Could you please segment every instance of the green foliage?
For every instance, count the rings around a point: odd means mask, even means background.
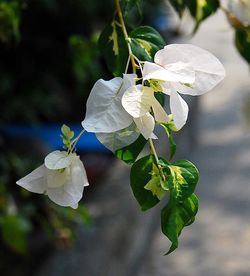
[[[177,146],[175,142],[172,134],[173,130],[173,127],[175,130],[175,127],[174,122],[173,124],[171,120],[169,123],[161,124],[162,128],[163,127],[167,134],[169,141],[169,151],[170,155],[169,160],[171,160],[175,154],[176,152]]]
[[[195,20],[196,22],[196,29],[202,21],[211,15],[216,12],[220,5],[219,0],[202,0],[204,1],[196,0],[169,0],[173,7],[179,15],[181,17],[186,7],[190,12],[190,13]]]
[[[199,175],[197,168],[188,160],[180,160],[174,163],[170,163],[161,158],[157,164],[154,155],[149,155],[140,159],[133,164],[130,177],[131,185],[134,195],[143,211],[147,210],[153,207],[169,192],[169,201],[162,211],[161,215],[162,231],[172,243],[172,244],[167,254],[170,253],[178,247],[178,238],[183,228],[193,222],[198,209],[198,200],[194,194],[195,187],[198,181]]]
[[[142,6],[143,0],[123,0],[121,1],[122,7],[123,15],[127,23],[131,23],[132,20],[133,22],[134,17],[139,17],[140,21],[142,18]]]
[[[130,32],[129,36],[131,40],[131,46],[133,53],[139,60],[144,61],[153,61],[154,56],[156,52],[164,47],[166,43],[162,37],[156,30],[151,27],[147,26],[141,26],[137,28]]]
[[[122,28],[115,18],[103,31],[100,36],[99,41],[99,48],[106,62],[107,66],[110,71],[115,76],[121,76],[125,71],[128,59],[128,46],[123,33]],[[157,51],[165,46],[165,41],[158,32],[151,27],[147,26],[140,26],[129,33],[129,41],[133,54],[139,59],[143,61],[153,61],[154,56]]]
[[[128,49],[127,44],[123,35],[121,26],[119,24],[116,20],[114,20],[109,24],[108,24],[104,30],[102,32],[99,39],[99,48],[106,62],[108,69],[112,72],[114,76],[122,76],[122,75],[125,71],[126,66],[128,58]]]
[[[198,200],[194,193],[192,195],[185,199],[182,203],[174,202],[171,199],[166,206],[162,209],[161,214],[161,219],[162,231],[167,237],[171,242],[172,244],[169,250],[166,254],[168,254],[175,250],[178,246],[178,238],[182,231],[184,227],[190,225],[194,220],[196,214],[198,210]]]
[[[141,134],[136,141],[130,145],[127,146],[121,149],[119,149],[115,152],[115,156],[119,159],[130,165],[132,165],[136,160],[138,156],[141,152],[147,142],[147,141]]]
[[[27,242],[27,235],[29,231],[30,233],[31,227],[31,226],[29,222],[24,218],[18,215],[6,215],[1,217],[0,223],[1,227],[2,237],[5,243],[16,252],[22,254],[26,254],[28,249]]]
[[[149,190],[145,189],[145,187],[152,178],[154,161],[154,157],[151,155],[149,155],[142,158],[135,162],[131,168],[130,179],[131,187],[134,195],[142,209],[144,211],[151,208],[156,205],[159,201],[159,199]]]
[[[170,190],[171,199],[174,201],[181,203],[182,202],[194,192],[199,178],[199,173],[197,169],[190,161],[186,160],[180,160],[176,162],[166,166],[170,171],[170,175],[168,178],[168,186]]]
[[[18,41],[20,37],[19,24],[20,26],[20,14],[19,16],[20,10],[18,1],[5,1],[1,0],[0,3],[0,40],[3,42],[11,42],[9,41],[14,40]]]
[[[239,52],[245,60],[249,63],[250,63],[250,27],[248,27],[244,28],[236,29],[235,34],[235,43],[237,48]]]
[[[182,17],[184,11],[186,7],[186,0],[169,0],[169,1],[178,14],[180,18],[181,17]]]
[[[204,1],[196,0],[189,0],[187,1],[186,2],[187,6],[191,14],[195,20],[197,26],[205,19],[211,15],[216,12],[219,7],[220,4],[218,0],[202,0]]]
[[[74,132],[72,131],[71,130],[68,126],[64,124],[61,128],[62,135],[60,135],[62,139],[63,143],[63,148],[65,149],[69,149],[70,147],[71,141],[74,136]]]

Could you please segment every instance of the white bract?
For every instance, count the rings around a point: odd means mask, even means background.
[[[97,81],[92,89],[87,101],[87,105],[86,116],[82,124],[83,128],[87,131],[97,133],[109,133],[118,131],[127,127],[132,124],[133,120],[131,116],[125,111],[121,103],[121,99],[124,93],[129,87],[135,83],[135,79],[136,75],[132,74],[124,74],[124,78],[117,77],[107,81],[101,79]]]
[[[81,161],[78,156],[74,153],[67,154],[67,152],[63,151],[54,151],[48,155],[45,159],[45,163],[36,169],[26,176],[16,182],[17,184],[31,192],[37,193],[41,194],[46,193],[51,200],[57,204],[63,206],[69,206],[75,209],[78,207],[78,203],[82,197],[84,187],[89,185],[85,169]]]
[[[235,17],[245,26],[249,26],[250,24],[250,0],[221,0],[221,5],[231,14]]]
[[[133,85],[125,92],[122,98],[122,104],[124,108],[133,118],[136,125],[140,132],[144,137],[145,139],[152,138],[153,132],[155,125],[155,121],[162,123],[170,121],[164,109],[156,99],[154,95],[154,90],[150,87],[139,85]],[[153,110],[154,118],[150,113],[152,108],[152,112]]]
[[[217,58],[209,52],[196,46],[189,44],[171,44],[164,47],[164,49],[158,51],[154,58],[155,63],[147,62],[144,63],[143,72],[143,80],[158,80],[162,88],[162,92],[170,96],[170,107],[176,127],[178,129],[182,128],[186,122],[188,114],[188,107],[186,103],[177,92],[194,96],[204,94],[216,86],[225,76],[225,71],[223,66]]]
[[[116,132],[108,133],[96,133],[96,136],[99,141],[109,149],[113,152],[126,146],[131,144],[136,141],[140,134],[137,130],[135,123],[133,123],[127,128],[123,129]]]

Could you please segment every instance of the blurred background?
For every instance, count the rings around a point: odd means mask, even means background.
[[[0,0],[0,151],[0,276],[22,276],[26,275],[47,276],[121,276],[190,276],[250,275],[250,137],[249,133],[250,107],[250,88],[249,67],[234,47],[234,33],[224,14],[220,10],[203,22],[195,34],[191,35],[195,25],[187,12],[181,22],[166,1],[145,0],[143,7],[143,20],[132,14],[131,24],[148,24],[157,29],[165,38],[167,43],[193,43],[208,50],[217,56],[226,68],[227,75],[224,81],[210,93],[198,98],[188,98],[190,110],[189,122],[178,138],[178,158],[189,159],[199,167],[201,176],[198,190],[200,209],[196,221],[192,226],[185,229],[180,240],[180,247],[170,256],[163,256],[170,244],[160,231],[160,206],[145,213],[141,212],[131,193],[129,185],[129,167],[112,157],[111,153],[102,146],[91,133],[84,136],[77,147],[87,171],[90,185],[85,191],[82,202],[77,210],[58,207],[43,196],[32,194],[17,186],[15,182],[38,166],[48,152],[61,148],[60,137],[60,128],[63,123],[68,124],[77,134],[81,129],[80,122],[84,117],[86,100],[95,81],[100,78],[111,78],[97,47],[98,37],[104,26],[113,16],[113,1],[77,0],[50,0],[9,1]],[[158,150],[164,154],[165,148],[158,144]]]

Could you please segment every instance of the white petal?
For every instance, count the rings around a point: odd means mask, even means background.
[[[71,163],[73,158],[77,155],[73,154],[69,154],[68,156],[67,152],[63,151],[55,150],[57,151],[52,152],[45,157],[45,165],[48,169],[52,170],[56,170],[65,168],[69,166],[70,166]]]
[[[92,89],[87,102],[87,107],[86,116],[82,124],[83,128],[90,132],[96,132],[94,133],[102,132],[107,133],[114,132],[127,127],[132,123],[132,119],[130,115],[125,111],[121,103],[121,98],[123,94],[123,79],[118,77],[113,79],[109,81],[105,81],[101,79],[97,81]]]
[[[142,117],[138,118],[134,118],[134,121],[141,134],[143,135],[145,139],[151,138],[152,136],[155,124],[155,122],[153,117],[149,112]]]
[[[46,170],[47,178],[47,188],[58,188],[63,186],[68,180],[70,172],[70,165],[69,167],[59,170],[52,170],[48,169]]]
[[[155,58],[155,62],[162,66],[171,65],[179,62],[186,63],[187,65],[192,67],[195,72],[195,81],[193,85],[192,85],[195,90],[189,93],[191,95],[199,95],[204,93],[210,90],[220,82],[225,76],[225,71],[223,66],[220,62],[214,55],[207,51],[196,46],[189,44],[172,44],[166,46],[161,50],[156,53]],[[183,83],[187,83],[189,82],[181,81]]]
[[[188,106],[178,93],[173,90],[172,92],[171,90],[170,101],[170,108],[173,115],[173,119],[176,127],[177,129],[181,129],[185,124],[187,119],[188,113]]]
[[[133,143],[139,137],[139,133],[136,131],[136,127],[134,123],[132,123],[128,128],[121,130],[117,132],[111,133],[100,133],[96,134],[97,139],[106,147],[112,151],[113,152],[114,152],[118,149],[120,149]]]
[[[46,186],[46,175],[45,170],[46,170],[44,165],[42,165],[36,169],[26,176],[17,181],[16,183],[20,186],[31,192],[37,193],[41,194],[45,192]]]
[[[149,138],[154,139],[154,140],[158,139],[158,138],[153,132]]]
[[[165,81],[178,82],[189,83],[193,83],[195,79],[195,73],[193,69],[188,64],[180,62],[177,62],[173,64],[163,65],[165,66],[160,66],[154,63],[146,62],[145,63],[143,69],[143,79],[145,80],[149,79],[153,79]]]
[[[136,84],[135,80],[137,77],[137,75],[135,74],[123,74],[123,85],[120,93],[123,95],[124,92],[132,86]]]
[[[122,104],[125,109],[129,114],[135,118],[141,117],[145,115],[146,113],[150,111],[151,106],[154,99],[154,91],[149,87],[143,87],[140,85],[136,85],[138,86],[133,86],[128,89],[124,94],[122,98]]]
[[[164,109],[159,102],[155,99],[152,105],[152,107],[154,115],[155,121],[159,122],[160,123],[165,123],[169,121],[168,115],[167,114]]]
[[[81,200],[84,187],[88,185],[88,182],[85,169],[81,161],[77,158],[78,159],[74,159],[71,165],[65,182],[63,186],[56,188],[47,188],[47,193],[49,198],[56,203],[62,206],[69,206],[76,209],[77,203]]]
[[[245,26],[249,26],[250,24],[250,1],[248,0],[225,0],[221,0],[221,5],[234,16]]]

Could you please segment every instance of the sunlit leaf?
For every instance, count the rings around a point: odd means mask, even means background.
[[[114,76],[122,76],[122,75],[125,71],[126,66],[128,58],[128,49],[126,41],[125,41],[123,32],[121,27],[116,20],[113,20],[110,24],[106,26],[106,27],[101,34],[99,40],[99,48],[102,54],[105,59],[108,69],[112,72]]]
[[[157,51],[165,46],[165,42],[161,35],[154,29],[152,27],[146,26],[141,26],[137,28],[130,32],[129,36],[131,40],[131,45],[132,51],[136,57],[142,61],[153,61],[154,56]]]
[[[194,220],[196,214],[198,210],[198,200],[194,193],[191,196],[187,198],[181,203],[175,203],[170,200],[166,206],[162,209],[161,214],[161,221],[162,231],[167,237],[171,241],[172,245],[166,254],[168,254],[175,250],[178,246],[178,238],[182,231],[184,227],[190,225]]]
[[[138,139],[133,143],[132,144],[121,149],[116,150],[115,152],[115,156],[126,163],[132,165],[136,160],[139,154],[140,154],[144,147],[147,141],[141,134]]]
[[[180,160],[176,162],[164,164],[163,166],[169,170],[169,174],[167,177],[168,186],[170,190],[170,195],[171,199],[175,202],[182,202],[193,193],[194,193],[195,188],[199,178],[199,173],[197,169],[194,164],[187,160]]]
[[[144,211],[156,205],[159,201],[159,199],[149,190],[145,189],[145,187],[152,178],[153,172],[154,158],[151,154],[142,158],[135,162],[131,168],[130,181],[132,190],[134,195],[142,209]]]
[[[169,140],[169,149],[170,157],[169,159],[171,160],[175,154],[176,152],[177,146],[175,142],[172,134],[171,125],[172,124],[171,121],[168,125],[168,123],[164,124],[161,124],[166,132]]]
[[[196,24],[197,28],[199,24],[205,19],[211,15],[216,12],[219,7],[220,4],[218,0],[186,0],[186,4],[191,14],[195,20],[196,22]]]

